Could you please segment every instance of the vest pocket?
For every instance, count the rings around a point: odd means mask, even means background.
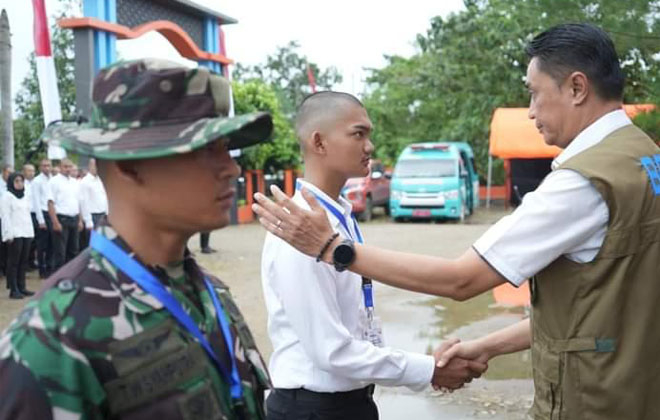
[[[533,374],[535,390],[534,403],[531,412],[532,416],[536,419],[553,420],[560,420],[563,401],[561,378],[561,358],[559,353],[553,352],[536,344],[532,346],[533,370]]]

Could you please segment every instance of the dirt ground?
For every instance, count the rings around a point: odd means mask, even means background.
[[[382,285],[376,285],[376,308],[383,320],[387,345],[411,351],[428,352],[441,343],[446,336],[456,336],[463,339],[474,338],[521,319],[524,312],[519,308],[502,308],[495,304],[491,294],[486,294],[464,303],[403,291]],[[475,381],[465,389],[445,395],[429,391],[416,395],[401,388],[380,388],[376,395],[382,419],[391,420],[416,415],[416,419],[523,419],[532,401],[533,392],[528,353],[524,352],[512,357],[508,356],[491,361],[487,377]],[[211,246],[219,252],[209,255],[199,254],[199,237],[191,238],[190,249],[197,254],[199,262],[229,285],[255,336],[256,340],[267,360],[272,350],[266,331],[267,318],[260,282],[260,256],[265,233],[258,223],[248,225],[233,226],[211,233]],[[369,223],[361,225],[366,241],[370,244],[390,249],[448,257],[459,256],[495,221],[506,214],[506,210],[498,209],[480,210],[463,224],[449,222],[435,223],[426,222],[394,223],[382,214]],[[0,329],[4,329],[24,305],[25,301],[11,301],[4,292],[0,297]],[[42,282],[31,272],[27,286],[32,290],[38,290]]]

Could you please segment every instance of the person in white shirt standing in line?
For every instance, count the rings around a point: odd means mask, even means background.
[[[33,230],[36,232],[38,228],[38,223],[36,218],[37,206],[34,200],[34,193],[32,190],[32,183],[35,177],[35,166],[29,163],[23,164],[22,173],[25,179],[24,183],[25,193],[30,203],[30,209],[33,226]],[[36,242],[33,238],[31,242],[28,260],[28,271],[37,268],[36,257]]]
[[[374,384],[389,386],[405,386],[419,391],[431,384],[437,387],[458,388],[486,369],[485,364],[455,358],[445,369],[439,369],[433,356],[413,353],[384,347],[378,320],[375,316],[370,280],[345,270],[346,261],[335,261],[335,267],[317,263],[318,259],[304,255],[273,235],[267,234],[262,255],[262,281],[268,313],[268,332],[274,348],[269,367],[275,389],[267,399],[267,415],[269,420],[290,419],[378,419],[378,411],[372,397]],[[319,92],[304,99],[297,116],[296,129],[305,163],[304,179],[298,181],[297,187],[311,191],[323,204],[336,236],[362,242],[362,237],[356,221],[351,215],[351,204],[340,196],[340,191],[348,178],[367,176],[373,145],[370,140],[372,125],[365,109],[358,99],[346,93]],[[351,241],[344,241],[343,254],[351,254]],[[304,207],[305,201],[298,192],[293,199]],[[326,246],[320,253],[320,258],[327,250]]]
[[[105,218],[108,210],[107,195],[102,181],[97,173],[96,160],[91,157],[88,164],[88,173],[82,178],[80,186],[81,192],[81,205],[83,220],[85,224],[85,228],[83,232],[84,242],[81,243],[81,249],[88,247],[90,233],[92,229],[96,229]]]
[[[62,159],[60,166],[60,173],[52,178],[49,183],[50,193],[48,200],[49,216],[51,220],[53,229],[53,271],[55,271],[77,255],[79,246],[79,232],[83,228],[80,197],[80,185],[78,180],[70,175],[74,165],[69,159]]]
[[[37,228],[35,232],[35,239],[37,250],[37,262],[40,278],[45,279],[51,274],[53,261],[52,224],[48,212],[49,182],[51,178],[51,161],[45,158],[40,161],[39,168],[40,173],[35,177],[31,184],[31,190],[33,205],[37,222]]]
[[[25,277],[27,269],[30,244],[34,235],[30,212],[31,203],[25,192],[23,175],[19,173],[14,173],[9,176],[7,183],[7,189],[0,200],[0,213],[4,222],[2,226],[2,241],[7,244],[8,255],[7,264],[7,278],[10,288],[10,299],[21,299],[26,296],[30,296],[34,293],[26,289]]]

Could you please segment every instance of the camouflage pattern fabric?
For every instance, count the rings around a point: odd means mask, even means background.
[[[80,419],[140,419],[177,420],[206,419],[249,420],[264,419],[263,393],[270,385],[268,373],[250,332],[225,285],[212,276],[208,276],[230,320],[239,373],[245,396],[240,404],[232,403],[228,384],[203,349],[155,298],[145,292],[96,251],[88,249],[53,275],[42,290],[0,337],[0,420],[45,419],[65,420]],[[169,267],[147,267],[168,289],[195,321],[225,365],[229,367],[231,362],[210,295],[203,283],[205,275],[188,253],[183,263]],[[104,226],[98,231],[132,255],[124,241],[110,227]]]
[[[163,59],[143,59],[133,61],[119,62],[101,70],[94,81],[92,115],[89,123],[65,123],[49,126],[42,135],[42,140],[80,154],[111,160],[156,158],[189,152],[219,139],[227,139],[229,150],[245,147],[266,139],[270,136],[273,126],[270,115],[264,112],[228,117],[231,101],[231,89],[227,80],[204,67],[191,69]]]

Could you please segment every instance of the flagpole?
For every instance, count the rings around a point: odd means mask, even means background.
[[[60,121],[62,117],[60,103],[60,97],[57,84],[57,77],[54,60],[52,53],[48,22],[45,6],[45,0],[32,0],[34,15],[34,30],[35,56],[40,96],[44,119],[44,125],[47,126],[54,121]],[[62,159],[66,157],[66,151],[60,147],[48,144],[48,159]]]

